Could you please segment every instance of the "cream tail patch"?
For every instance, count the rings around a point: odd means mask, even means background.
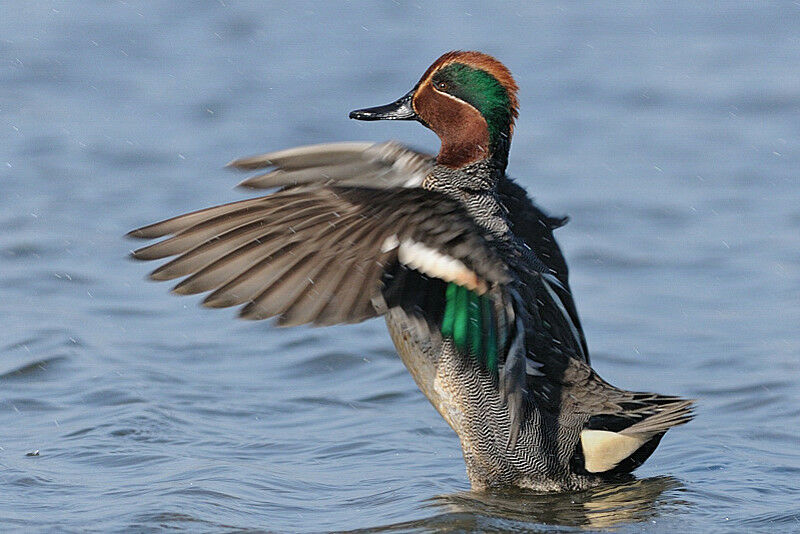
[[[616,432],[599,430],[583,430],[580,435],[586,470],[591,473],[601,473],[611,470],[628,457],[653,437],[654,433],[631,434],[629,435]]]

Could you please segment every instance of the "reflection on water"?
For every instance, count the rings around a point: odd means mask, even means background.
[[[579,527],[593,529],[606,529],[625,524],[633,524],[653,520],[666,511],[673,512],[677,507],[688,506],[687,502],[677,497],[684,486],[675,478],[663,476],[624,481],[581,492],[552,494],[521,491],[511,491],[484,493],[462,492],[434,497],[427,506],[442,511],[431,517],[416,521],[405,522],[356,532],[380,532],[435,531],[439,530],[476,532],[501,530],[508,531],[528,531],[536,525]]]

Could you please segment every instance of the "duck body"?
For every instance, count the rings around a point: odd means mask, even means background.
[[[382,314],[401,359],[424,394],[460,438],[468,475],[474,490],[511,486],[546,491],[583,489],[633,470],[650,456],[668,428],[690,421],[692,402],[677,397],[621,390],[603,381],[590,366],[588,348],[569,287],[567,266],[552,233],[566,220],[547,216],[505,172],[516,109],[516,85],[507,69],[491,57],[477,52],[451,52],[436,60],[412,91],[392,104],[352,112],[350,117],[365,120],[418,120],[438,134],[443,145],[436,159],[396,144],[345,143],[304,147],[234,161],[231,165],[244,170],[275,168],[242,183],[251,188],[281,187],[277,193],[180,216],[133,231],[133,238],[171,237],[132,253],[137,260],[177,257],[150,275],[158,280],[186,277],[174,290],[182,295],[211,291],[204,304],[215,308],[243,304],[241,316],[253,319],[278,318],[278,325],[354,323]]]
[[[498,169],[487,169],[484,164],[460,171],[460,179],[452,177],[454,170],[435,167],[425,185],[462,200],[469,213],[499,239],[512,271],[511,277],[521,303],[534,303],[531,309],[516,310],[524,317],[526,354],[523,393],[517,408],[509,410],[510,401],[498,387],[498,378],[475,358],[465,358],[454,342],[420,325],[414,312],[408,313],[409,306],[392,306],[386,316],[387,325],[399,355],[422,391],[459,436],[469,477],[474,489],[514,486],[543,491],[581,490],[635,469],[651,454],[663,434],[645,434],[639,447],[623,458],[612,456],[608,470],[595,473],[587,471],[580,438],[593,416],[604,411],[622,416],[626,406],[633,412],[656,413],[659,409],[673,411],[680,417],[687,416],[688,402],[672,397],[624,391],[607,384],[590,368],[583,333],[569,292],[567,266],[551,231],[564,223],[563,219],[551,218],[531,202],[523,190]],[[552,327],[565,317],[570,318],[575,329]],[[552,290],[566,311],[565,316],[550,302]],[[555,280],[542,281],[536,259]],[[497,173],[496,180],[472,179],[475,174],[484,176],[487,172]],[[480,183],[497,184],[482,190]]]

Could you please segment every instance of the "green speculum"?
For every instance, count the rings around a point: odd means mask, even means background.
[[[497,337],[495,315],[492,303],[488,296],[478,294],[454,283],[448,283],[445,294],[446,303],[441,328],[441,332],[444,337],[453,339],[455,346],[459,351],[471,354],[479,363],[492,372],[497,372],[498,365],[497,356]]]

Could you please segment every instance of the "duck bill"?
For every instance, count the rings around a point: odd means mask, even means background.
[[[349,117],[353,119],[369,121],[382,120],[416,120],[419,118],[413,108],[412,102],[414,91],[413,90],[391,104],[381,106],[351,111]]]

